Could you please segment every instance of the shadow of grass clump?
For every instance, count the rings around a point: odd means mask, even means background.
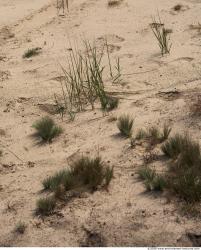
[[[61,127],[57,126],[53,120],[49,117],[44,117],[34,123],[32,126],[32,127],[36,129],[36,133],[33,134],[34,137],[42,139],[43,142],[51,142],[53,138],[54,138],[60,135],[62,132],[63,131]]]

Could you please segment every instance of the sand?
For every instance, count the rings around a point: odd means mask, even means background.
[[[189,105],[200,90],[201,77],[200,54],[201,37],[198,29],[192,29],[189,25],[198,25],[200,18],[201,2],[197,0],[124,0],[119,6],[108,8],[108,0],[69,0],[69,11],[63,16],[57,15],[56,1],[9,0],[0,2],[0,110],[1,114],[0,125],[0,148],[3,152],[0,163],[0,246],[80,246],[84,245],[103,246],[195,246],[195,242],[188,236],[188,231],[200,229],[200,219],[181,215],[180,209],[181,201],[173,196],[169,200],[165,194],[150,194],[146,192],[143,183],[138,180],[136,171],[143,163],[144,148],[139,145],[132,149],[130,147],[130,140],[119,138],[116,122],[108,122],[109,117],[116,117],[126,113],[134,118],[134,133],[140,128],[147,128],[154,125],[162,127],[164,123],[170,123],[173,133],[187,131],[200,142],[200,120],[192,118],[190,114]],[[73,123],[66,117],[62,120],[59,114],[50,115],[44,107],[54,104],[54,93],[61,94],[61,85],[56,79],[62,74],[58,63],[65,64],[70,43],[81,47],[82,37],[100,42],[105,36],[112,49],[112,59],[119,56],[122,68],[122,83],[115,85],[106,80],[106,89],[111,92],[115,92],[120,99],[119,108],[104,116],[98,104],[94,111],[88,110],[77,114]],[[104,161],[114,167],[114,177],[108,190],[99,190],[91,195],[87,193],[73,199],[59,210],[57,214],[43,218],[34,215],[36,200],[43,196],[41,183],[44,178],[67,166],[69,158],[82,154],[94,156],[99,153]],[[48,114],[64,128],[64,133],[50,144],[38,146],[30,135],[35,131],[31,126],[37,119]],[[172,44],[171,53],[162,57],[158,46],[149,25],[152,21],[151,17],[157,15],[157,10],[167,28],[172,29],[171,40]],[[42,53],[29,59],[23,59],[22,56],[27,48],[42,47]],[[17,234],[12,231],[20,220],[26,224],[25,234]],[[181,11],[174,11],[173,7],[178,4],[183,4]],[[162,161],[155,164],[164,167]]]

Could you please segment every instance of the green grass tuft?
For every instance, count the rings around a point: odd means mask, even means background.
[[[36,206],[36,214],[39,214],[47,216],[48,215],[52,214],[56,206],[56,202],[55,198],[51,197],[46,197],[48,198],[41,198],[37,201]]]
[[[161,146],[161,150],[162,150],[164,154],[170,158],[174,159],[175,158],[180,154],[182,150],[185,146],[186,142],[186,138],[178,134],[177,134],[172,137],[166,142]]]
[[[91,158],[87,157],[82,157],[78,159],[71,164],[70,169],[63,170],[55,174],[54,176],[46,178],[42,183],[45,190],[55,191],[61,186],[65,188],[65,192],[73,189],[84,188],[91,191],[95,191],[97,188],[105,183],[105,186],[108,186],[113,176],[113,169],[108,166],[105,166],[100,157]]]
[[[148,192],[149,191],[163,191],[166,186],[166,182],[165,178],[160,175],[157,174],[156,171],[147,166],[143,168],[138,170],[138,175],[140,179],[144,181],[144,184]]]
[[[37,47],[35,48],[29,49],[26,51],[25,52],[23,55],[23,58],[28,58],[38,55],[40,52],[41,54],[41,48]]]
[[[32,127],[35,128],[37,132],[34,135],[41,138],[44,142],[51,142],[53,138],[59,136],[62,132],[62,128],[56,125],[54,121],[50,118],[48,117],[44,117],[34,123]]]
[[[127,137],[131,137],[132,135],[132,131],[134,120],[127,115],[122,115],[124,116],[119,117],[117,122],[117,126],[122,136]]]

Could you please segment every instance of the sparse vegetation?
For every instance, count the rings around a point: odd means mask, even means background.
[[[128,116],[130,115],[123,115],[119,117],[117,122],[117,126],[122,136],[127,137],[131,137],[132,133],[132,130],[134,121],[133,119]]]
[[[160,175],[156,175],[152,182],[152,189],[155,191],[163,191],[166,186],[166,181],[164,177]]]
[[[19,221],[16,225],[14,231],[15,232],[20,234],[24,234],[26,227],[25,223],[21,221]]]
[[[59,185],[63,184],[64,185],[66,190],[67,190],[71,189],[74,185],[73,181],[73,177],[68,169],[60,171],[53,176],[49,177],[45,179],[44,179],[43,183],[42,183],[45,190],[48,190],[55,191]]]
[[[171,128],[167,125],[166,124],[163,126],[162,133],[159,128],[155,126],[152,127],[147,130],[140,129],[137,133],[135,139],[138,140],[143,140],[143,139],[147,140],[153,145],[164,142],[166,140],[167,140],[171,131]]]
[[[173,190],[177,194],[187,202],[196,202],[201,200],[201,156],[199,144],[191,139],[188,135],[182,136],[178,134],[171,138],[162,146],[162,150],[166,155],[172,159],[169,170],[168,179],[168,184],[169,188]]]
[[[147,166],[138,170],[138,174],[140,179],[144,181],[144,184],[148,192],[149,191],[163,191],[166,186],[166,180],[162,176],[157,174],[156,171]]]
[[[49,197],[45,198],[41,198],[37,201],[36,206],[36,214],[40,214],[46,216],[52,214],[54,210],[56,205],[56,201],[54,197]]]
[[[177,134],[172,137],[166,142],[161,146],[161,148],[164,154],[169,157],[173,159],[176,158],[177,158],[177,156],[181,153],[182,149],[183,147],[184,149],[184,145],[186,142],[186,138],[185,138],[179,134]]]
[[[23,55],[23,58],[29,58],[37,55],[41,53],[41,48],[37,47],[35,48],[29,49],[26,51],[25,52]]]
[[[105,39],[106,51],[108,60],[110,75],[111,78],[113,83],[120,83],[121,81],[121,76],[122,76],[121,72],[122,70],[121,71],[120,59],[119,57],[117,58],[115,63],[117,64],[113,67],[111,61],[109,49],[109,45],[108,44],[107,39]],[[120,1],[119,0],[115,2],[121,3],[120,2]]]
[[[36,133],[33,135],[40,138],[45,142],[51,142],[53,138],[54,138],[61,134],[62,132],[62,128],[56,125],[54,121],[49,117],[44,117],[34,123],[32,127],[36,129]]]
[[[104,68],[102,65],[103,49],[99,54],[95,45],[91,45],[88,41],[84,41],[84,47],[87,53],[82,53],[73,48],[70,54],[68,60],[68,70],[61,66],[64,74],[64,79],[61,83],[63,96],[63,103],[59,105],[63,107],[71,117],[74,117],[75,113],[83,110],[89,103],[94,110],[94,104],[98,97],[99,101],[100,99],[101,106],[106,108],[107,102],[107,97],[104,88],[103,79],[103,72]],[[59,103],[58,98],[57,99],[57,103]]]
[[[104,175],[105,179],[105,187],[108,187],[113,177],[113,172],[114,174],[113,168],[107,167],[106,166],[105,173],[105,177]]]
[[[105,44],[99,49],[95,43],[91,44],[89,41],[85,40],[83,43],[85,51],[82,53],[76,49],[71,49],[68,59],[68,65],[67,69],[61,66],[64,76],[62,81],[61,79],[62,97],[55,96],[55,102],[62,114],[62,117],[66,111],[72,120],[73,120],[77,112],[82,111],[89,105],[91,106],[92,110],[95,108],[95,102],[99,100],[101,107],[103,111],[110,111],[118,107],[118,98],[110,96],[106,93],[103,78],[103,74],[105,67],[102,63],[105,49]],[[118,73],[120,70],[120,63],[118,60],[118,67],[117,65]],[[117,81],[118,77],[114,75],[113,80]],[[110,58],[108,53],[108,60]],[[111,63],[109,63],[109,64],[111,68]]]
[[[158,44],[160,48],[162,56],[165,54],[170,53],[170,51],[171,47],[169,34],[171,33],[170,30],[165,28],[163,22],[162,24],[161,20],[159,16],[159,22],[156,22],[153,18],[153,21],[150,26],[151,26],[152,31],[158,42]]]
[[[110,183],[113,176],[113,169],[103,163],[100,157],[90,158],[84,156],[74,161],[71,165],[69,169],[65,169],[58,172],[54,175],[45,179],[42,183],[45,190],[48,190],[55,193],[53,197],[38,199],[37,204],[36,213],[44,215],[50,215],[53,211],[56,205],[56,199],[60,199],[65,200],[65,194],[69,191],[77,191],[81,192],[86,191],[94,192],[100,187],[108,187]]]
[[[42,183],[45,190],[49,190],[57,193],[57,197],[61,192],[63,193],[70,190],[76,190],[95,191],[99,187],[104,186],[108,186],[113,176],[113,169],[103,163],[100,157],[91,158],[87,157],[81,157],[75,161],[71,164],[69,169],[63,170],[57,173],[53,176],[46,178]]]
[[[154,178],[156,174],[156,172],[149,167],[147,165],[146,167],[140,168],[138,171],[139,178],[142,180],[147,180],[152,181]]]
[[[145,130],[141,129],[139,130],[138,131],[135,137],[136,140],[141,140],[145,138],[146,138],[147,134]]]

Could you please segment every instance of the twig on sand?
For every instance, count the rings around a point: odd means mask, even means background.
[[[3,147],[9,152],[13,155],[19,160],[23,163],[25,162],[20,158],[12,151],[6,146],[1,143],[0,145]]]

